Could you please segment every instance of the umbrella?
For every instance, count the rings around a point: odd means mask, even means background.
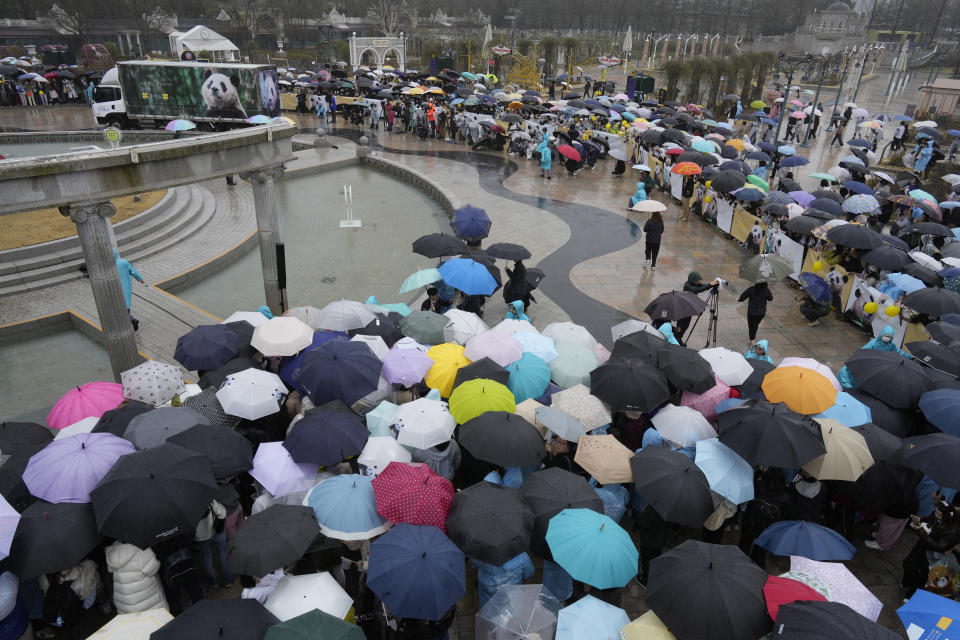
[[[827,231],[827,239],[837,245],[867,251],[879,248],[883,245],[880,235],[875,231],[859,224],[843,224],[832,228]],[[867,197],[865,196],[854,196],[857,197]]]
[[[907,253],[899,249],[888,245],[884,242],[881,246],[870,251],[863,256],[863,261],[869,264],[875,265],[881,269],[893,271],[899,271],[912,263]]]
[[[831,380],[818,371],[802,366],[779,366],[772,372],[766,375],[761,386],[764,394],[770,402],[783,403],[792,410],[805,414],[821,413],[836,403],[837,390]]]
[[[741,504],[753,499],[754,495],[753,476],[753,468],[734,451],[724,444],[717,437],[697,441],[696,446],[695,463],[705,475],[712,491],[726,498],[735,504]]]
[[[439,619],[465,593],[464,556],[442,532],[432,527],[398,524],[371,545],[369,567],[366,584],[396,616],[432,620]]]
[[[857,350],[846,363],[849,370],[857,382],[858,387],[892,407],[906,409],[915,407],[921,395],[934,387],[925,374],[922,366],[903,357],[899,353],[873,350]]]
[[[753,370],[753,372],[746,381],[737,387],[741,394],[748,394],[760,392],[762,383],[766,375],[775,369],[775,365],[763,360],[752,358],[747,360]]]
[[[148,361],[121,373],[121,378],[123,386],[123,397],[130,400],[134,400],[158,406],[170,400],[175,396],[185,391],[185,387],[181,370],[173,365],[152,361]]]
[[[536,422],[563,439],[569,442],[577,442],[581,436],[586,435],[585,426],[575,418],[553,407],[541,406],[535,409],[535,418]]]
[[[579,440],[574,461],[601,484],[627,483],[633,479],[630,464],[630,460],[635,454],[611,435],[584,435]]]
[[[904,439],[903,458],[905,464],[922,471],[939,485],[950,488],[960,488],[960,471],[957,466],[960,462],[960,438],[946,433],[933,433],[925,435],[912,437]]]
[[[209,461],[205,456],[171,444],[165,444],[158,447],[122,456],[90,494],[99,533],[143,548],[153,545],[169,536],[181,533],[192,532],[214,496],[217,486]]]
[[[639,555],[628,533],[606,515],[585,508],[566,508],[550,518],[546,538],[554,560],[573,578],[599,589],[622,587],[637,574]]]
[[[906,295],[903,300],[903,305],[917,312],[938,318],[951,313],[960,313],[960,294],[952,291],[940,288],[926,288]]]
[[[773,254],[759,254],[749,259],[740,265],[739,272],[739,277],[752,283],[767,282],[776,282],[792,274],[794,270],[792,263],[786,259]]]
[[[960,408],[960,391],[953,389],[937,389],[923,394],[920,398],[919,407],[924,416],[929,422],[942,431],[956,435],[960,435],[960,426],[957,422],[956,417]]]
[[[222,321],[222,324],[229,324],[236,322],[244,321],[254,327],[267,321],[267,317],[258,311],[236,311]]]
[[[464,356],[473,361],[477,361],[487,357],[501,367],[505,367],[511,363],[520,359],[524,354],[522,344],[507,333],[501,332],[487,332],[473,337],[468,340],[464,349]]]
[[[281,442],[264,442],[259,445],[253,460],[253,468],[250,472],[251,476],[261,484],[268,492],[277,497],[304,490],[312,486],[317,472],[318,465],[305,463],[295,463],[290,454]]]
[[[363,450],[357,458],[358,464],[364,467],[366,474],[371,477],[375,477],[392,461],[408,463],[412,461],[411,453],[396,441],[387,428],[387,435],[376,435],[380,432],[372,432],[365,445]]]
[[[580,152],[573,147],[569,145],[558,145],[556,148],[557,152],[561,155],[576,162],[581,161],[581,156]]]
[[[666,205],[658,201],[649,199],[647,200],[640,201],[631,207],[631,211],[648,212],[659,212],[666,211],[667,209]]]
[[[338,398],[351,405],[378,387],[382,364],[366,344],[333,339],[309,351],[304,357],[297,381],[309,394],[312,401],[317,405]]]
[[[785,640],[800,640],[823,636],[827,629],[831,638],[837,640],[894,640],[900,638],[899,634],[884,627],[861,615],[849,607],[838,602],[800,601],[780,606],[776,619],[777,635]]]
[[[771,618],[776,620],[777,614],[781,606],[800,601],[817,601],[826,602],[826,597],[806,584],[794,579],[768,575],[763,591],[767,606],[767,611]]]
[[[183,119],[173,119],[165,125],[165,130],[174,132],[191,130],[196,128],[196,124],[191,121]]]
[[[553,638],[555,634],[558,612],[562,604],[550,592],[547,588],[539,584],[501,585],[476,614],[476,637],[494,640],[518,640],[522,638]]]
[[[490,295],[498,287],[497,282],[484,265],[474,260],[466,258],[452,258],[444,263],[439,270],[444,282],[468,295]]]
[[[0,496],[0,560],[9,556],[11,544],[21,517],[21,515],[4,499]]]
[[[450,413],[457,423],[463,424],[488,411],[500,411],[513,412],[515,408],[514,394],[504,385],[487,379],[479,378],[462,383],[456,387],[450,397]]]
[[[458,237],[469,242],[477,242],[488,236],[492,223],[489,217],[484,210],[471,206],[469,204],[459,209],[455,210],[451,224]]]
[[[391,313],[385,316],[379,314],[369,323],[362,328],[353,330],[354,338],[358,336],[366,336],[379,338],[383,345],[391,348],[403,337],[396,318],[403,318],[398,314]],[[336,339],[345,335],[339,332],[317,331],[312,346],[307,351],[329,340]],[[298,370],[306,353],[303,351],[291,360],[287,360],[281,367],[280,373],[283,378],[285,367],[294,371],[294,364]],[[326,336],[318,342],[317,335]],[[374,346],[367,342],[373,351]]]
[[[447,342],[453,342],[463,345],[471,338],[482,333],[490,329],[477,314],[453,308],[442,314],[447,317],[449,322],[445,328],[445,337]]]
[[[802,290],[813,299],[822,303],[830,303],[832,296],[829,286],[823,278],[812,273],[806,272],[801,272],[799,277]]]
[[[227,558],[230,570],[237,574],[252,576],[264,576],[278,568],[297,562],[306,552],[320,532],[313,510],[308,507],[274,504],[246,519],[243,525],[231,539],[227,547]]]
[[[53,435],[50,430],[38,424],[31,422],[11,422],[0,422],[0,449],[5,451],[9,448],[25,445],[44,445],[53,440]]]
[[[518,330],[511,333],[513,338],[521,343],[524,353],[530,353],[538,357],[545,362],[550,363],[558,354],[556,346],[553,340],[532,331],[526,330]]]
[[[692,162],[679,162],[670,169],[671,173],[686,176],[701,174],[703,171],[700,165]]]
[[[749,463],[790,468],[799,467],[826,453],[819,424],[808,417],[794,413],[783,404],[775,404],[754,400],[749,400],[718,415],[718,423],[721,442],[735,451]]]
[[[689,407],[683,407],[672,404],[667,404],[656,413],[652,419],[653,425],[663,438],[684,448],[694,446],[700,440],[716,438],[717,434],[715,430],[701,413]]]
[[[534,426],[521,416],[505,411],[487,411],[462,424],[458,441],[460,445],[468,450],[476,459],[487,461],[502,467],[520,467],[539,466],[545,455],[543,438]]]
[[[688,540],[651,561],[646,603],[678,638],[709,638],[713,640],[733,640],[741,638],[756,638],[763,635],[770,627],[762,591],[768,575],[736,547]]]
[[[871,621],[876,620],[882,609],[882,604],[850,571],[844,563],[828,562],[821,562],[799,556],[791,556],[789,577],[803,581],[812,578],[822,586],[826,587],[830,601],[844,604]]]
[[[487,254],[495,258],[500,258],[508,260],[523,260],[531,258],[531,252],[521,245],[508,243],[494,243],[486,249]]]
[[[529,332],[539,335],[540,332],[529,322],[524,320],[510,319],[505,319],[490,329],[490,331],[511,333],[524,332]]]
[[[323,638],[331,640],[364,640],[365,636],[362,628],[356,625],[318,609],[314,609],[280,623],[271,626],[263,636],[264,640],[309,640],[315,638]]]
[[[556,640],[602,640],[619,637],[619,630],[630,622],[629,618],[623,609],[607,603],[591,595],[587,595],[570,605],[560,610],[558,616]]]
[[[117,406],[124,398],[122,387],[114,383],[102,382],[94,382],[81,385],[71,390],[58,399],[47,416],[46,421],[48,426],[53,429],[60,429],[73,424],[84,418],[93,416],[98,418],[107,411]]]
[[[590,372],[591,384],[591,393],[605,402],[615,411],[637,411],[648,412],[660,405],[670,396],[665,378],[657,369],[636,359],[617,358],[611,360]]]
[[[403,335],[410,337],[420,343],[436,345],[444,342],[444,333],[449,321],[447,317],[432,311],[415,311],[400,320],[399,327]],[[484,272],[489,278],[489,273]]]
[[[813,415],[814,419],[829,418],[834,420],[844,425],[851,427],[871,422],[872,418],[871,408],[861,402],[846,392],[841,392],[837,394],[837,399],[835,404],[819,414]]]
[[[935,368],[954,376],[960,375],[960,355],[953,350],[928,340],[913,342],[905,345],[912,355],[920,361]]]
[[[534,514],[535,520],[531,546],[538,555],[551,559],[550,548],[545,542],[545,538],[551,518],[565,509],[591,509],[599,514],[603,513],[603,503],[584,477],[559,468],[555,467],[535,472],[527,476],[520,488],[521,495]]]
[[[253,469],[253,448],[251,442],[234,430],[218,425],[197,425],[167,439],[169,443],[203,454],[210,460],[215,477],[219,480],[231,478],[239,473]]]
[[[517,489],[482,481],[458,493],[453,500],[446,522],[447,530],[451,540],[470,557],[492,565],[499,566],[528,549],[534,523],[534,516]]]
[[[489,358],[484,357],[476,361],[457,370],[456,377],[454,383],[454,390],[459,386],[464,383],[472,380],[481,379],[491,380],[506,386],[509,378],[509,373],[501,366]]]
[[[85,433],[55,441],[31,457],[23,474],[23,481],[34,496],[52,503],[68,502],[85,503],[90,501],[90,492],[122,455],[136,452],[130,442],[108,433]]]
[[[330,412],[309,414],[295,423],[288,433],[282,445],[289,451],[294,462],[315,464],[322,466],[331,466],[359,454],[366,443],[369,433],[362,423],[359,417],[352,413]]]
[[[294,317],[275,317],[257,326],[254,331],[251,346],[265,356],[293,356],[299,351],[309,346],[313,339],[313,329],[302,321]]]
[[[426,354],[417,349],[390,350],[383,359],[382,375],[392,384],[401,384],[408,387],[421,381],[435,363]]]
[[[132,419],[124,432],[123,437],[133,443],[137,449],[146,449],[160,446],[164,444],[168,438],[199,424],[209,424],[209,420],[195,411],[186,407],[160,407],[141,414]]]
[[[117,615],[91,635],[86,640],[148,640],[151,633],[159,629],[174,618],[164,609],[160,608],[140,612]]]
[[[372,481],[377,507],[377,513],[395,523],[403,523],[432,526],[444,529],[447,514],[454,495],[454,490],[451,482],[438,475],[425,465],[415,465],[392,462]]]
[[[911,598],[898,609],[897,613],[905,628],[916,631],[919,637],[935,638],[940,635],[940,631],[946,631],[943,626],[949,627],[960,615],[960,605],[955,601],[919,588]]]
[[[611,327],[611,332],[612,338],[615,342],[628,335],[642,331],[660,339],[663,340],[663,335],[649,323],[632,318]]]
[[[317,609],[342,620],[348,613],[353,603],[350,597],[328,572],[321,572],[295,576],[285,576],[277,585],[265,604],[267,609],[283,622]]]
[[[696,393],[688,390],[683,391],[681,398],[680,405],[690,407],[702,413],[710,422],[715,422],[717,416],[716,407],[721,401],[729,398],[730,391],[730,387],[718,379],[714,377],[714,385],[705,391],[700,393]]]
[[[337,300],[326,305],[315,314],[313,320],[315,328],[331,331],[346,331],[352,329],[360,329],[366,327],[378,317],[362,303],[348,300]]]
[[[424,449],[449,441],[456,426],[456,421],[449,411],[447,403],[426,398],[421,398],[412,402],[403,404],[393,416],[393,421],[398,432],[398,441],[404,445]]]
[[[664,520],[691,527],[700,527],[714,509],[707,478],[689,457],[677,451],[657,446],[644,447],[629,463],[633,471],[635,490],[644,497]]]
[[[203,389],[212,388],[216,392],[227,376],[250,368],[252,363],[249,357],[238,357],[231,360],[214,370],[204,372],[200,377],[197,384]],[[281,367],[281,379],[285,378],[284,373],[285,363]],[[111,427],[111,433],[114,427]],[[122,435],[122,428],[120,432]]]
[[[832,529],[810,522],[795,520],[783,520],[775,523],[762,532],[755,540],[755,544],[766,549],[775,555],[784,556],[801,556],[817,560],[836,560],[845,561],[852,558],[857,550],[844,537]]]
[[[370,476],[345,474],[328,478],[311,489],[303,501],[304,505],[311,507],[323,535],[338,540],[367,540],[383,533],[390,527],[389,523],[377,513],[375,496]]]
[[[21,514],[11,541],[5,536],[9,545],[9,555],[6,567],[22,580],[70,569],[80,562],[99,542],[93,511],[89,504],[63,503],[56,504],[38,501],[25,508]]]
[[[516,401],[523,401],[529,398],[536,398],[540,396],[547,390],[551,377],[550,367],[542,360],[531,353],[522,353],[522,357],[504,368],[509,372],[508,386]]]
[[[790,357],[783,359],[778,368],[796,366],[816,372],[828,380],[834,388],[839,392],[842,388],[840,383],[837,378],[829,367],[812,358]]]
[[[227,414],[250,420],[255,420],[277,412],[288,391],[280,377],[273,373],[259,369],[250,368],[239,373],[228,375],[215,395]]]
[[[597,342],[585,327],[571,322],[555,322],[548,325],[540,334],[551,339],[558,345],[569,342],[583,345],[588,349],[596,348]]]
[[[202,325],[194,328],[182,336],[178,340],[174,358],[189,370],[200,371],[215,369],[237,355],[237,351],[239,347],[239,336],[226,325]]]
[[[571,387],[577,385],[589,384],[589,373],[599,365],[599,360],[594,352],[586,347],[576,343],[566,342],[557,345],[557,356],[549,362],[552,380],[564,388]]]
[[[709,363],[716,377],[725,383],[732,386],[742,384],[754,371],[742,355],[725,348],[700,349],[699,354]]]
[[[431,258],[460,255],[468,252],[468,246],[459,238],[452,235],[441,233],[435,233],[423,236],[414,241],[412,247],[413,252]]]
[[[400,288],[399,293],[404,293],[416,289],[430,285],[442,279],[442,276],[438,270],[433,268],[419,270],[405,279]]]

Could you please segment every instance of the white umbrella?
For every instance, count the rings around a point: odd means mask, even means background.
[[[293,356],[311,344],[313,339],[313,329],[299,319],[291,317],[275,317],[256,327],[250,345],[265,356]]]
[[[343,331],[362,328],[374,320],[377,316],[360,302],[345,300],[339,300],[328,304],[321,309],[316,318],[318,328],[330,330]]]
[[[225,413],[249,420],[255,420],[278,412],[281,403],[289,391],[280,377],[273,373],[255,368],[250,368],[227,376],[216,395]]]
[[[375,436],[368,439],[366,444],[357,459],[358,464],[364,467],[367,476],[377,476],[391,462],[412,463],[412,457],[409,451],[401,445],[391,436]]]
[[[719,347],[717,348],[701,349],[699,353],[711,366],[717,378],[726,384],[732,386],[743,384],[754,371],[743,355],[725,348]]]
[[[152,361],[148,361],[121,373],[121,378],[124,398],[157,406],[166,402],[185,390],[184,382],[181,370],[173,365]]]
[[[352,337],[351,341],[361,342],[367,345],[376,356],[382,361],[390,349],[380,335],[367,335],[359,334]]]
[[[391,348],[393,350],[416,349],[424,353],[428,353],[429,347],[419,343],[411,337],[404,337],[397,341]]]
[[[58,440],[75,435],[81,434],[90,433],[100,419],[97,417],[87,417],[62,429],[57,432],[53,440]]]
[[[319,466],[314,464],[294,462],[292,458],[282,442],[264,442],[259,445],[253,460],[253,467],[249,473],[256,480],[273,496],[278,497],[291,493],[308,489],[315,480]]]
[[[940,178],[953,186],[960,184],[960,175],[956,174],[947,174],[943,176]]]
[[[282,622],[317,609],[343,620],[354,602],[328,571],[310,574],[283,577],[267,601],[264,606]]]
[[[943,266],[938,260],[920,251],[912,251],[907,254],[910,258],[922,266],[935,272],[942,270]]]
[[[812,370],[827,378],[837,391],[842,391],[842,387],[837,377],[829,367],[811,358],[789,357],[784,359],[777,367],[797,366]]]
[[[653,425],[664,439],[674,442],[683,447],[691,447],[701,440],[717,437],[717,432],[700,412],[690,407],[668,404],[657,412],[652,419]]]
[[[548,364],[557,356],[557,350],[553,340],[540,334],[527,331],[517,331],[512,334],[513,338],[521,343],[524,353],[530,353],[536,356]]]
[[[312,328],[317,330],[316,322],[316,318],[320,310],[312,306],[303,306],[301,307],[295,307],[288,310],[284,313],[284,317],[292,317],[300,320]]]
[[[456,427],[456,422],[450,413],[446,402],[425,398],[421,398],[412,402],[401,405],[393,417],[394,424],[398,431],[397,441],[403,445],[421,449],[425,449],[449,441]]]
[[[548,325],[541,334],[550,338],[558,345],[564,342],[573,342],[581,344],[591,350],[596,346],[597,342],[585,327],[571,322],[556,322]]]
[[[111,620],[87,638],[87,640],[149,640],[151,634],[159,629],[172,620],[173,616],[165,609],[159,608],[140,612],[117,615]]]
[[[473,337],[467,341],[464,351],[464,356],[472,361],[476,361],[488,357],[502,367],[506,366],[520,359],[523,353],[523,345],[509,334],[502,332],[495,332],[490,331]]]
[[[473,337],[489,330],[489,326],[475,313],[468,312],[454,308],[447,311],[443,314],[451,321],[444,329],[444,337],[447,342],[454,342],[458,344],[465,345],[468,340]]]
[[[580,437],[586,435],[586,431],[584,425],[571,416],[553,407],[542,406],[537,408],[535,412],[536,421],[561,438],[569,442],[578,442]]]
[[[240,321],[245,321],[254,326],[255,327],[266,322],[269,319],[264,315],[257,311],[236,311],[222,321],[223,324]]]
[[[510,319],[505,319],[491,329],[491,331],[512,333],[520,331],[527,331],[539,334],[539,331],[529,322],[524,320]]]
[[[612,339],[615,341],[627,335],[641,331],[644,331],[665,341],[664,335],[650,324],[646,322],[636,319],[629,319],[611,327]]]

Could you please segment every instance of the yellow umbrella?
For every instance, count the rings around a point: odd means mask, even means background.
[[[449,343],[444,343],[430,348],[426,354],[435,362],[425,377],[426,384],[431,388],[437,389],[443,397],[449,397],[452,392],[457,370],[472,362],[463,355],[464,351],[464,346]]]
[[[668,630],[666,626],[651,609],[637,619],[621,628],[619,637],[623,640],[676,640],[675,636]]]
[[[821,426],[822,436],[827,453],[814,459],[802,468],[819,480],[836,480],[854,482],[875,462],[863,437],[860,433],[833,419],[817,418],[816,420]]]
[[[512,109],[518,109],[522,107],[524,105],[520,102],[514,101],[511,101],[507,106],[507,108]]]
[[[442,88],[438,87],[431,87],[428,92],[430,93],[444,95],[445,93]]]
[[[118,615],[94,633],[88,637],[88,640],[148,640],[151,634],[173,619],[173,616],[164,609],[160,608],[136,613]]]
[[[410,95],[422,95],[426,92],[425,91],[422,87],[414,87],[407,93]]]
[[[633,477],[630,465],[630,459],[634,456],[634,452],[622,444],[613,435],[599,435],[595,436],[585,435],[579,438],[575,461],[601,484],[624,483],[633,481]]]
[[[481,378],[468,381],[459,385],[454,389],[449,398],[449,405],[450,413],[459,424],[463,424],[472,419],[488,411],[506,411],[512,413],[516,410],[515,398],[508,387],[495,381]]]
[[[765,376],[761,388],[769,402],[783,402],[793,411],[808,415],[820,413],[835,404],[837,392],[830,380],[814,370],[797,366],[780,366]]]
[[[440,80],[436,77],[432,76],[426,78],[426,81],[438,81]]]
[[[724,142],[724,144],[731,146],[741,152],[745,150],[745,142],[741,139],[733,138]]]
[[[523,96],[522,95],[521,93],[515,92],[513,93],[507,94],[507,97],[511,99],[512,100],[521,100]]]

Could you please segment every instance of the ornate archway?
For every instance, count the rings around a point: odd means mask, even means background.
[[[399,70],[405,70],[405,39],[401,31],[399,37],[357,37],[354,33],[349,39],[350,64],[354,67],[360,66],[363,54],[369,51],[373,54],[377,66],[382,66],[388,54],[392,52],[397,56]]]

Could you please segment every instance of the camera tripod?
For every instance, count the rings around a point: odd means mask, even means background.
[[[707,328],[707,340],[704,348],[715,347],[717,343],[718,313],[719,309],[719,291],[717,287],[712,287],[706,300],[707,306],[705,310],[709,312],[709,320]],[[699,320],[702,316],[704,312],[700,312],[686,336],[692,336]]]

